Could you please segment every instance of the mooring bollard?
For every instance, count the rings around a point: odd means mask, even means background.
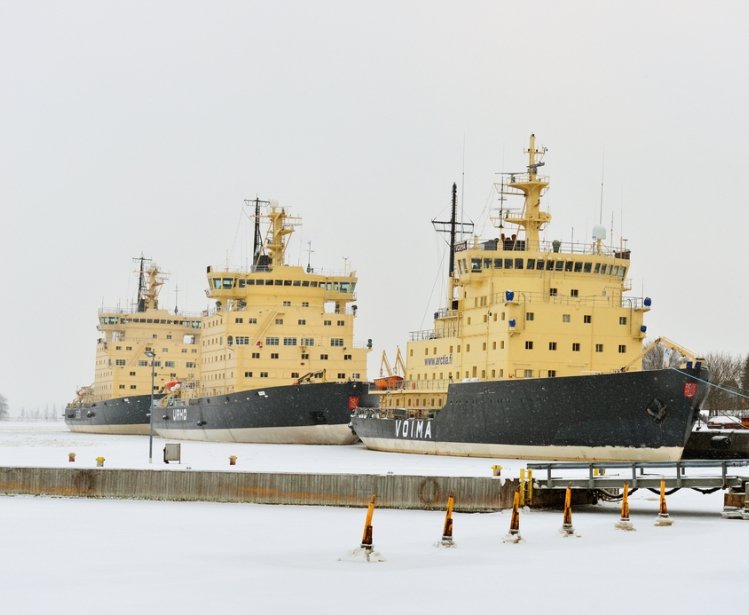
[[[436,546],[449,547],[454,547],[453,534],[453,522],[452,515],[454,507],[454,495],[449,495],[448,500],[447,509],[443,529],[442,537],[440,543]]]
[[[563,524],[560,533],[564,536],[574,535],[575,531],[572,523],[571,500],[572,489],[569,485],[566,489],[563,516]]]
[[[504,537],[503,542],[518,543],[522,540],[519,533],[519,513],[520,491],[516,491],[514,495],[510,526],[508,534]]]
[[[97,458],[96,456],[96,461],[97,467],[102,467],[104,466],[105,458],[102,456],[98,456]]]
[[[619,529],[630,531],[635,529],[630,520],[630,515],[628,503],[628,483],[625,482],[623,488],[622,503],[620,520],[614,526]]]
[[[75,462],[76,457],[76,453],[72,452],[70,453],[68,453],[68,462],[72,463]]]
[[[231,456],[229,456],[229,465],[233,465],[232,466],[236,465],[237,457],[238,456],[233,455]]]
[[[659,514],[654,525],[659,526],[668,526],[672,525],[673,521],[670,517],[667,510],[665,490],[665,480],[660,480],[660,501]]]

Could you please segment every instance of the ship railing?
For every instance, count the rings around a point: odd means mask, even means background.
[[[446,392],[451,381],[443,379],[437,380],[405,380],[393,383],[384,390],[391,391],[439,391]]]
[[[128,307],[124,308],[119,306],[117,307],[100,307],[97,314],[139,315],[144,315],[148,312],[138,310],[137,307]],[[177,319],[184,318],[199,318],[203,314],[199,312],[177,311],[161,310],[167,312],[168,312]]]
[[[439,308],[434,314],[434,319],[443,318],[447,318],[454,317],[458,315],[458,311],[453,309],[447,308]]]
[[[513,291],[514,296],[513,302],[522,304],[543,303],[550,303],[558,305],[567,305],[576,306],[581,305],[603,307],[622,307],[632,309],[642,309],[645,305],[645,298],[641,297],[621,297],[621,301],[614,296],[609,297],[597,296],[583,296],[574,297],[566,295],[549,295],[548,293],[517,291]],[[507,297],[505,292],[494,294],[493,299],[494,304],[501,304],[507,302]]]
[[[575,254],[593,256],[601,255],[626,260],[630,260],[630,250],[624,246],[617,247],[601,243],[599,247],[595,241],[587,242],[582,242],[554,240],[542,240],[539,244],[538,252],[545,254],[552,259],[555,254]],[[516,235],[512,233],[504,233],[502,237],[483,241],[477,240],[473,245],[469,245],[467,249],[481,249],[485,251],[512,252],[527,251],[528,245],[524,235]],[[502,222],[509,221],[506,213],[510,212],[510,218],[519,217],[522,210],[503,210],[504,215]],[[466,246],[462,246],[458,251],[465,250]]]

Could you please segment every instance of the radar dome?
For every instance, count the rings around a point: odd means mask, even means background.
[[[595,225],[592,230],[592,238],[597,241],[604,240],[606,239],[606,230],[604,226],[600,225]]]

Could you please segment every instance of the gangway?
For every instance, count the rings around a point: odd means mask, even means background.
[[[626,482],[630,489],[643,488],[658,489],[662,480],[668,489],[690,488],[699,490],[736,489],[745,490],[749,482],[749,474],[729,473],[729,469],[741,468],[749,466],[749,459],[715,460],[706,460],[702,459],[671,462],[555,462],[548,463],[538,462],[526,464],[529,470],[546,472],[546,478],[536,477],[539,489],[565,489],[569,486],[574,489],[605,490],[622,488]],[[572,476],[552,476],[553,471],[564,472],[585,470]],[[699,470],[716,470],[709,473],[698,473],[687,475],[687,470]],[[619,471],[611,475],[610,470]],[[661,472],[650,472],[654,470],[661,470]]]

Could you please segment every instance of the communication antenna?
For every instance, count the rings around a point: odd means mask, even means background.
[[[178,284],[175,284],[175,291],[174,289],[175,297],[175,302],[174,315],[178,314],[178,297],[179,291]]]
[[[146,284],[145,279],[145,262],[150,262],[151,260],[144,257],[142,252],[140,257],[133,257],[133,261],[139,261],[139,277],[137,299],[137,312],[145,312],[145,288]]]
[[[263,252],[263,240],[260,228],[260,205],[270,205],[270,201],[261,200],[256,196],[254,200],[245,199],[244,202],[247,205],[255,204],[254,221],[253,261],[252,268],[254,270],[258,266],[260,258]]]
[[[311,255],[314,251],[311,248],[311,241],[308,241],[308,248],[307,250],[308,254],[307,273],[312,273],[311,262]]]

